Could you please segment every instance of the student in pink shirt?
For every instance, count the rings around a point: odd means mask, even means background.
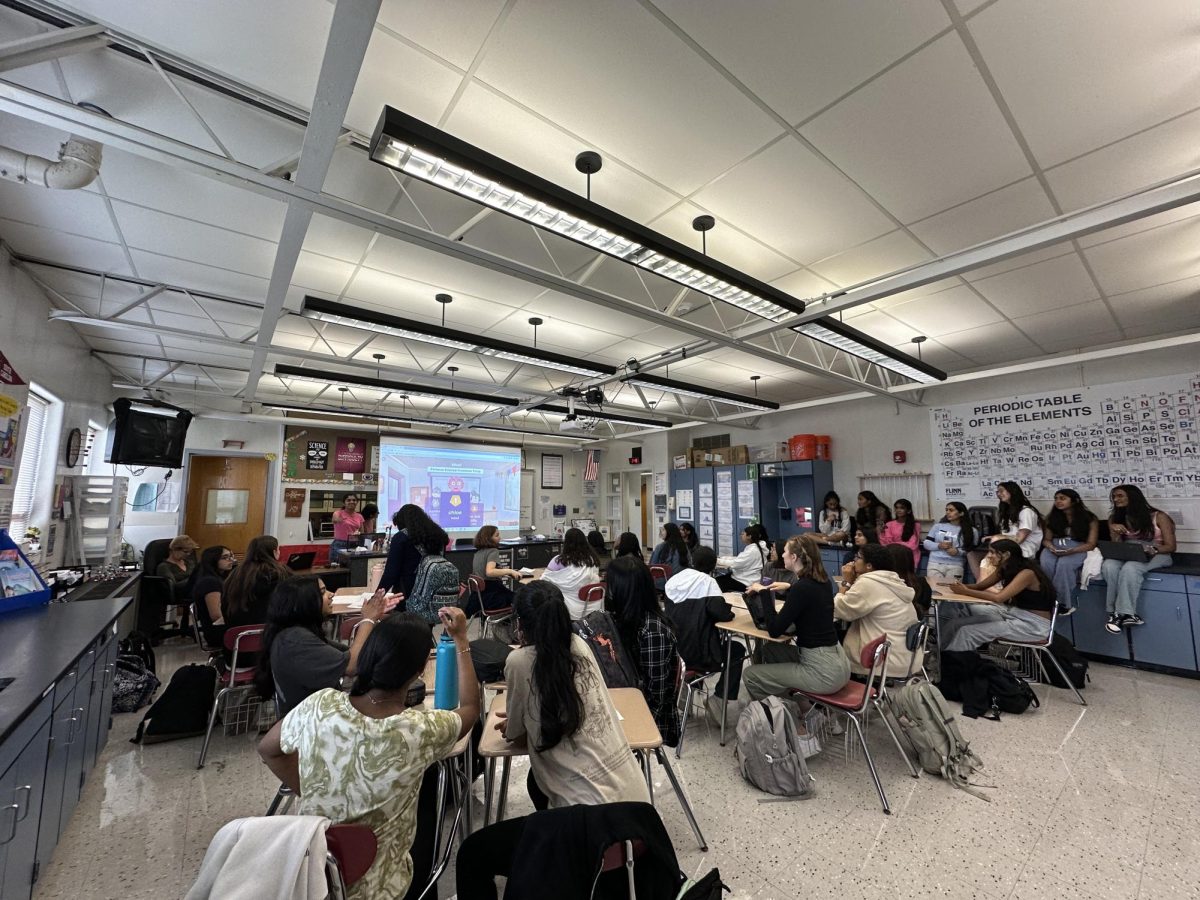
[[[351,493],[343,499],[343,508],[335,511],[332,517],[334,534],[334,538],[331,544],[330,557],[330,562],[336,562],[341,553],[349,549],[357,543],[354,539],[363,532],[364,518],[358,511],[359,498]]]
[[[911,502],[906,499],[898,499],[893,506],[894,518],[885,524],[879,533],[880,545],[901,544],[911,549],[915,569],[919,567],[920,557],[920,528],[914,517]]]

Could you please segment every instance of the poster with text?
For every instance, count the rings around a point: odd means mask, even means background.
[[[366,461],[366,442],[361,438],[355,437],[351,438],[339,437],[336,442],[336,447],[334,469],[335,473],[349,473],[360,474],[365,471]]]
[[[1196,498],[1200,489],[1200,373],[1046,392],[931,409],[935,499],[994,503],[996,483],[1007,480],[1017,481],[1031,498],[1048,499],[1061,487],[1073,488],[1086,498],[1106,498],[1113,485],[1127,483],[1139,486],[1151,501]]]
[[[322,471],[326,470],[328,465],[329,447],[327,441],[315,441],[311,440],[307,442],[306,465],[306,469],[312,471]]]
[[[8,528],[10,522],[17,469],[18,451],[23,413],[28,397],[28,386],[12,367],[4,355],[0,352],[0,527]],[[24,538],[22,534],[14,536],[16,541]]]

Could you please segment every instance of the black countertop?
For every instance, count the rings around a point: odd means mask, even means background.
[[[109,627],[133,600],[129,596],[76,603],[57,603],[0,614],[0,677],[13,677],[15,681],[0,692],[0,742],[7,738],[38,704],[49,687],[65,673],[102,631]]]

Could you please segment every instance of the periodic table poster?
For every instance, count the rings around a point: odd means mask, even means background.
[[[1200,497],[1200,377],[1200,373],[1040,393],[931,409],[935,490],[937,499],[994,502],[995,484],[1006,479],[1018,482],[1030,497],[1050,497],[1059,487],[1072,487],[1085,497],[1106,497],[1112,486],[1123,483],[1138,485],[1151,500]]]

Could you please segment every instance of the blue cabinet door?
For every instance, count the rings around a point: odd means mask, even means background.
[[[1115,635],[1108,632],[1104,626],[1108,616],[1105,606],[1105,584],[1093,582],[1086,591],[1080,590],[1077,595],[1077,611],[1071,618],[1075,646],[1082,652],[1124,660],[1130,660],[1128,641],[1124,632]]]
[[[87,729],[92,701],[91,692],[92,688],[93,666],[80,670],[74,693],[71,716],[75,721],[67,736],[68,750],[59,831],[60,838],[80,798],[85,769],[85,757],[87,746]]]
[[[116,661],[119,650],[119,642],[114,636],[109,641],[103,662],[105,671],[101,701],[101,714],[98,738],[97,757],[107,743],[112,721],[111,717]]]
[[[31,896],[44,785],[51,721],[47,720],[22,752],[14,766],[15,776],[11,801],[7,790],[0,790],[0,806],[16,805],[16,826],[12,838],[7,845],[7,857],[3,869],[3,879],[0,883],[0,896],[8,900],[27,900]]]
[[[1197,669],[1196,652],[1187,595],[1180,593],[1142,589],[1139,598],[1139,611],[1147,624],[1131,628],[1134,658],[1138,662],[1162,665],[1193,671]]]
[[[72,692],[66,692],[56,705],[52,718],[42,806],[42,813],[37,844],[37,863],[41,869],[49,862],[59,836],[70,746],[68,742],[71,732],[76,726]],[[60,699],[56,688],[56,700]]]

